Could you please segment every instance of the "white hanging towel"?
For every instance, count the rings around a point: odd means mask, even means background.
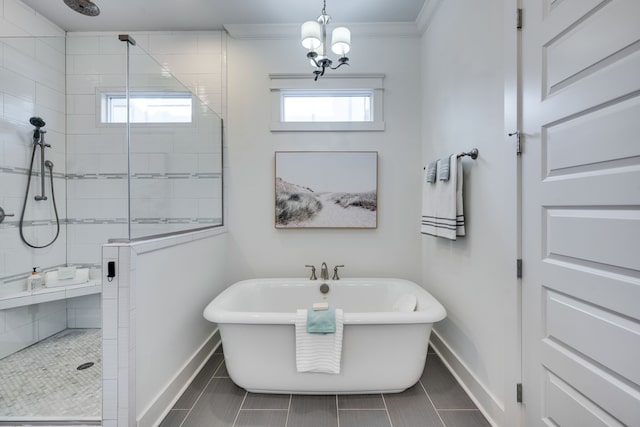
[[[437,180],[435,184],[426,183],[426,178],[423,181],[422,208],[421,233],[445,238],[456,241],[456,236],[465,236],[465,228],[462,190],[463,184],[462,163],[455,153],[449,157],[450,179],[446,181]],[[440,163],[437,168],[440,170]]]
[[[336,329],[335,333],[329,333],[323,334],[307,332],[307,309],[298,309],[296,313],[295,323],[296,341],[296,364],[297,372],[310,372],[340,374],[343,333],[343,310],[335,308],[335,317]]]

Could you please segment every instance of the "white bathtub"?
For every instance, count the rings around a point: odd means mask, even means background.
[[[227,369],[232,381],[249,391],[260,393],[331,394],[389,393],[402,391],[416,383],[423,371],[432,324],[445,318],[446,311],[435,298],[415,283],[399,279],[360,278],[330,281],[299,279],[257,279],[238,282],[224,291],[204,309],[204,318],[218,324],[223,344]],[[344,310],[344,330],[341,369],[340,374],[300,373],[296,372],[295,349],[295,309],[310,307],[314,303],[323,301]],[[395,312],[391,309],[399,297],[409,294],[417,298],[416,310],[412,312]],[[319,289],[324,282],[331,288],[324,296]]]

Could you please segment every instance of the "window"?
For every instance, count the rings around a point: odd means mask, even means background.
[[[383,75],[338,75],[325,76],[315,82],[311,75],[271,75],[272,111],[271,131],[384,131],[383,110]]]
[[[188,92],[135,92],[130,94],[130,118],[132,123],[192,123],[192,94]],[[120,92],[116,93],[102,93],[102,123],[126,123],[126,113],[127,109],[125,93]]]
[[[318,90],[314,91],[302,90],[282,90],[282,122],[372,122],[371,105],[373,91],[327,90]]]

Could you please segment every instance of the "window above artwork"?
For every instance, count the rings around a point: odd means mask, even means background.
[[[375,75],[325,76],[322,81],[315,81],[306,75],[271,75],[272,111],[271,131],[384,131],[383,110],[383,75]]]
[[[192,94],[188,92],[160,91],[147,91],[130,93],[130,113],[131,123],[191,123],[193,119]],[[127,109],[125,92],[102,92],[101,97],[101,123],[126,123]]]

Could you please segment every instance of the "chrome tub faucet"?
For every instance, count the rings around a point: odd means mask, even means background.
[[[317,280],[316,273],[316,269],[314,265],[305,265],[305,267],[311,268],[311,275],[309,279],[310,280]]]
[[[338,275],[338,269],[342,267],[344,267],[344,265],[336,265],[334,268],[333,277],[332,275],[332,280],[340,280],[340,277]]]

